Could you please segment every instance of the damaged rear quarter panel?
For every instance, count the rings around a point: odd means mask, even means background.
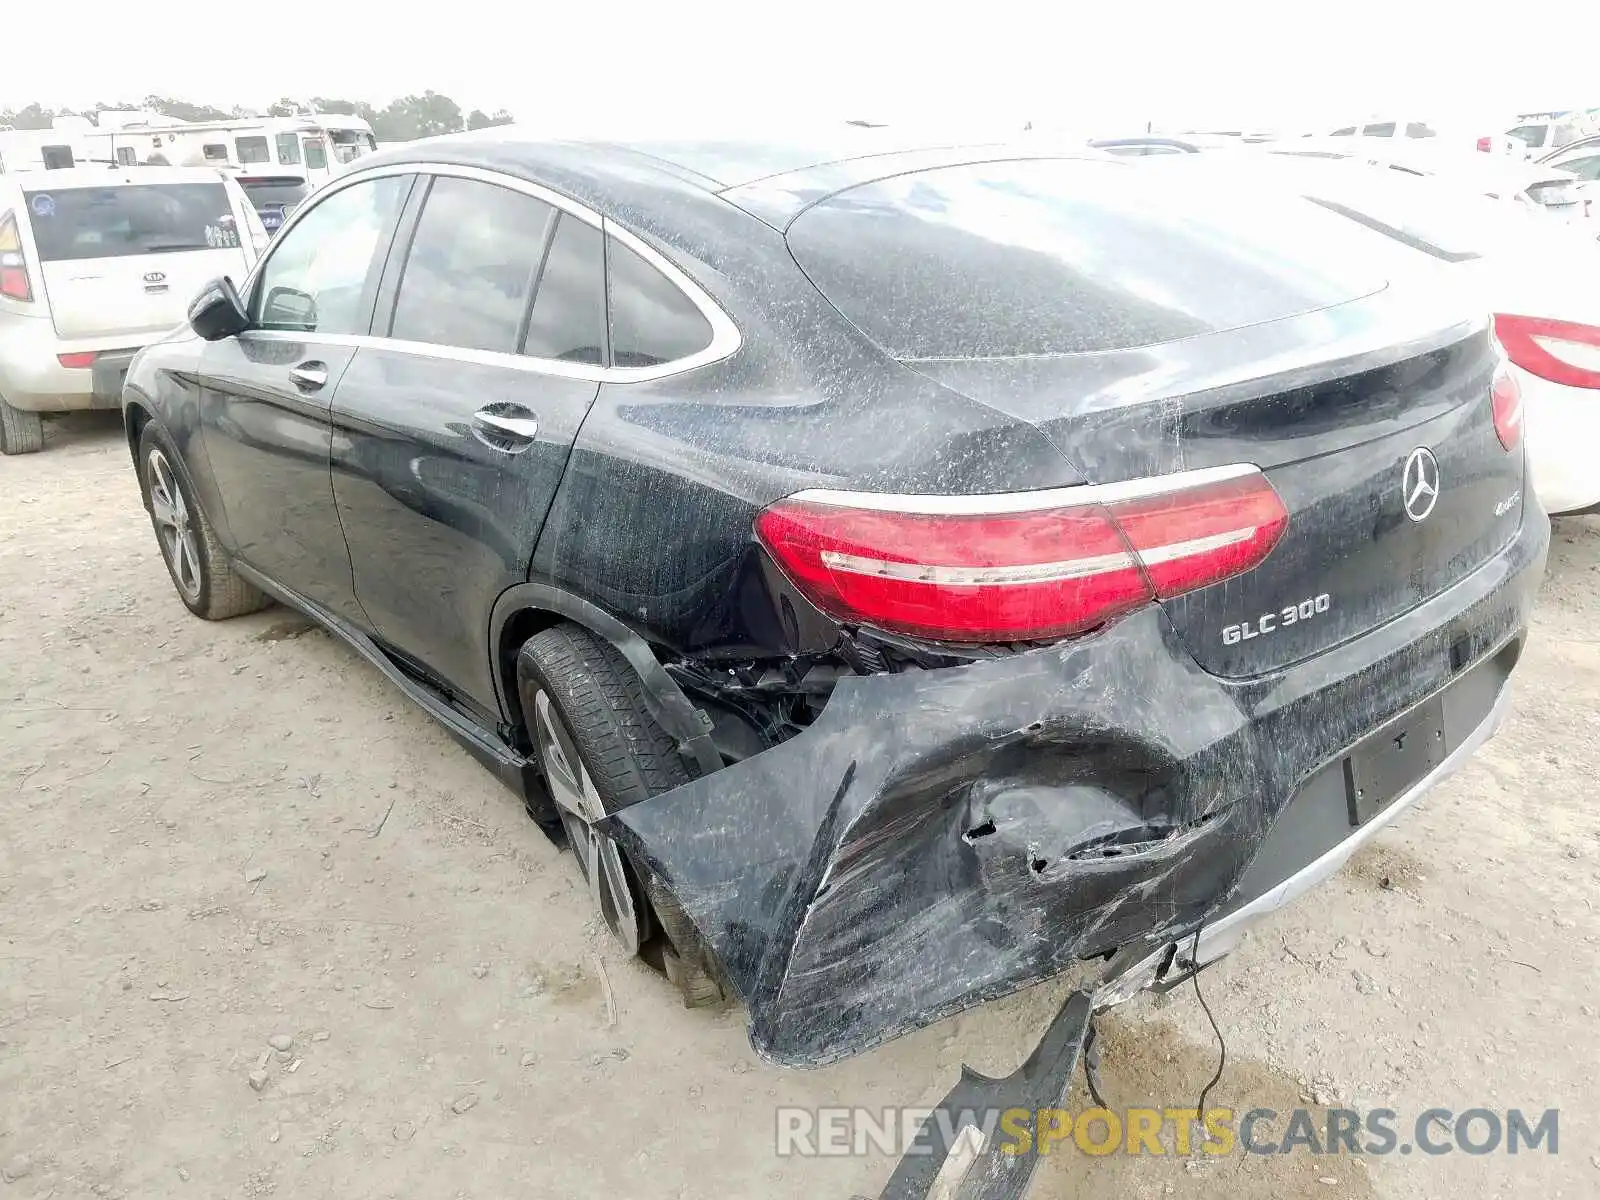
[[[959,667],[844,679],[811,729],[774,749],[615,814],[615,832],[678,896],[749,1008],[752,1042],[763,1055],[786,1065],[820,1065],[1061,972],[1088,958],[1141,940],[1154,945],[1192,930],[1227,897],[1298,784],[1382,723],[1514,639],[1525,626],[1548,532],[1541,514],[1537,526],[1468,582],[1334,654],[1254,682],[1223,681],[1199,669],[1158,607],[1140,610],[1091,637]],[[1095,851],[1107,839],[1123,843],[1113,857]]]

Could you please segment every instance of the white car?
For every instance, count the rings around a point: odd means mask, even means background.
[[[1451,149],[1468,150],[1504,157],[1522,158],[1527,153],[1525,144],[1506,134],[1492,131],[1482,124],[1464,125],[1458,122],[1442,123],[1424,120],[1375,117],[1362,122],[1339,127],[1325,135],[1334,138],[1375,139],[1444,146]]]
[[[1573,225],[1550,220],[1525,206],[1498,203],[1447,178],[1410,175],[1348,160],[1309,159],[1277,155],[1233,156],[1198,154],[1137,160],[1139,172],[1190,171],[1181,184],[1175,175],[1167,186],[1219,186],[1253,197],[1274,188],[1295,193],[1346,220],[1326,227],[1328,238],[1343,239],[1350,254],[1370,258],[1392,274],[1413,273],[1472,296],[1495,317],[1495,329],[1521,391],[1527,451],[1533,483],[1544,506],[1551,514],[1572,514],[1600,508],[1600,288],[1600,245]]]
[[[203,283],[225,274],[242,280],[268,241],[262,223],[238,184],[212,169],[140,167],[109,170],[103,167],[36,171],[0,176],[0,454],[26,453],[42,449],[42,413],[120,406],[122,379],[136,351],[181,323]]]
[[[1577,222],[1593,236],[1600,236],[1600,216],[1583,181],[1565,167],[1460,152],[1443,146],[1373,142],[1358,138],[1341,140],[1302,140],[1277,146],[1255,148],[1254,153],[1301,158],[1342,158],[1402,173],[1435,177],[1465,193],[1475,193],[1496,201],[1525,206],[1566,221]]]
[[[1507,130],[1507,135],[1514,138],[1525,147],[1524,154],[1533,157],[1563,148],[1574,142],[1600,133],[1600,129],[1593,120],[1582,114],[1567,114],[1558,116],[1527,121]]]
[[[1600,182],[1600,135],[1595,135],[1568,144],[1537,159],[1538,166],[1557,167],[1587,182]]]

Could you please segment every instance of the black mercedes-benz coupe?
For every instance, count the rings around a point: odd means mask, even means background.
[[[570,846],[606,923],[626,947],[654,957],[692,1002],[732,992],[747,1005],[755,1046],[781,1063],[822,1063],[1084,963],[1110,960],[1117,995],[1178,978],[1228,950],[1246,925],[1313,885],[1490,736],[1502,718],[1548,541],[1548,522],[1525,478],[1518,395],[1486,319],[1419,281],[1390,280],[1334,246],[1339,217],[1312,208],[1162,195],[1135,168],[1085,150],[887,146],[860,130],[795,141],[545,141],[503,128],[424,141],[365,158],[297,209],[248,279],[209,285],[183,328],[138,356],[123,396],[127,435],[155,532],[180,598],[198,616],[220,620],[277,600],[306,611],[373,663],[522,794],[534,818]]]

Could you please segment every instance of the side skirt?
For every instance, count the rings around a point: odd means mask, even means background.
[[[419,707],[446,728],[450,735],[533,810],[547,804],[537,765],[454,708],[424,684],[398,666],[369,636],[337,615],[236,559],[231,564],[242,577],[281,603],[307,615],[362,656]]]

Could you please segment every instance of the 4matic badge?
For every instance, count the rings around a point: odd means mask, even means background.
[[[1276,632],[1283,628],[1311,619],[1328,612],[1331,607],[1331,594],[1322,593],[1281,609],[1276,612],[1265,613],[1251,621],[1225,626],[1222,633],[1222,639],[1225,645],[1232,645]]]

